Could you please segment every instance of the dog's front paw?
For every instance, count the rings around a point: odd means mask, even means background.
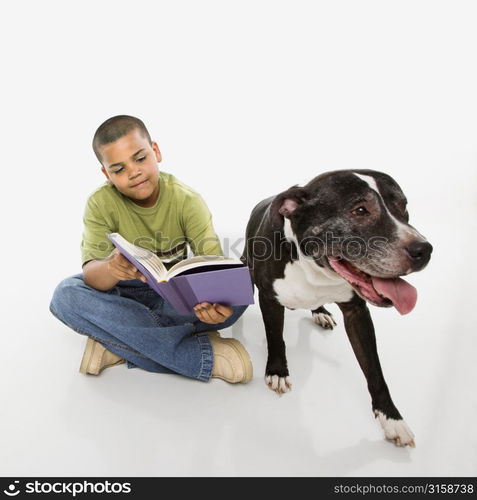
[[[396,446],[406,446],[415,447],[414,437],[413,433],[405,421],[401,419],[398,420],[387,418],[385,414],[378,410],[375,410],[375,414],[379,421],[385,433],[385,437],[389,440],[393,441]]]
[[[312,317],[315,323],[325,329],[333,329],[337,324],[334,319],[331,313],[329,313],[324,307],[320,307],[313,311],[312,312]]]
[[[281,377],[278,375],[265,375],[265,382],[268,387],[279,395],[287,392],[291,391],[292,387],[291,381],[289,376]]]

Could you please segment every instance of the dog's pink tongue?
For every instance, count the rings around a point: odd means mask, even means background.
[[[393,302],[393,304],[400,314],[403,315],[412,311],[417,301],[417,291],[415,287],[411,285],[401,278],[387,279],[372,277],[373,285],[376,291]]]

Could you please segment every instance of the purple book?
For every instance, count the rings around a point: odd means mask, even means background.
[[[249,269],[238,259],[228,258],[221,256],[198,256],[183,260],[167,270],[157,255],[151,251],[135,245],[129,242],[116,232],[107,235],[115,246],[146,278],[148,285],[156,291],[159,295],[170,303],[179,314],[190,314],[197,303],[203,302],[218,303],[231,306],[240,305],[249,305],[254,303],[253,287]]]

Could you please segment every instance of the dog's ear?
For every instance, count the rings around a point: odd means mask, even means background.
[[[301,204],[310,197],[308,191],[304,188],[296,185],[281,193],[273,199],[270,210],[271,210],[272,226],[275,228],[281,227],[283,223],[283,217],[289,217],[296,209]]]

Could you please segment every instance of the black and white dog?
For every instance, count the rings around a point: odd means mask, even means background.
[[[386,437],[400,446],[414,446],[414,436],[393,403],[380,366],[372,320],[366,302],[383,307],[394,306],[402,315],[411,312],[418,297],[415,288],[399,277],[424,268],[429,261],[433,246],[408,223],[407,201],[398,184],[387,174],[370,170],[342,170],[323,173],[303,187],[295,186],[258,204],[253,210],[246,231],[246,243],[241,260],[250,267],[253,281],[259,292],[259,301],[266,332],[268,351],[265,379],[268,386],[279,394],[291,389],[283,336],[284,308],[311,310],[315,322],[325,328],[332,328],[336,324],[332,316],[322,305],[336,302],[343,313],[346,331],[357,359],[366,378],[372,401],[372,409],[382,425]]]

